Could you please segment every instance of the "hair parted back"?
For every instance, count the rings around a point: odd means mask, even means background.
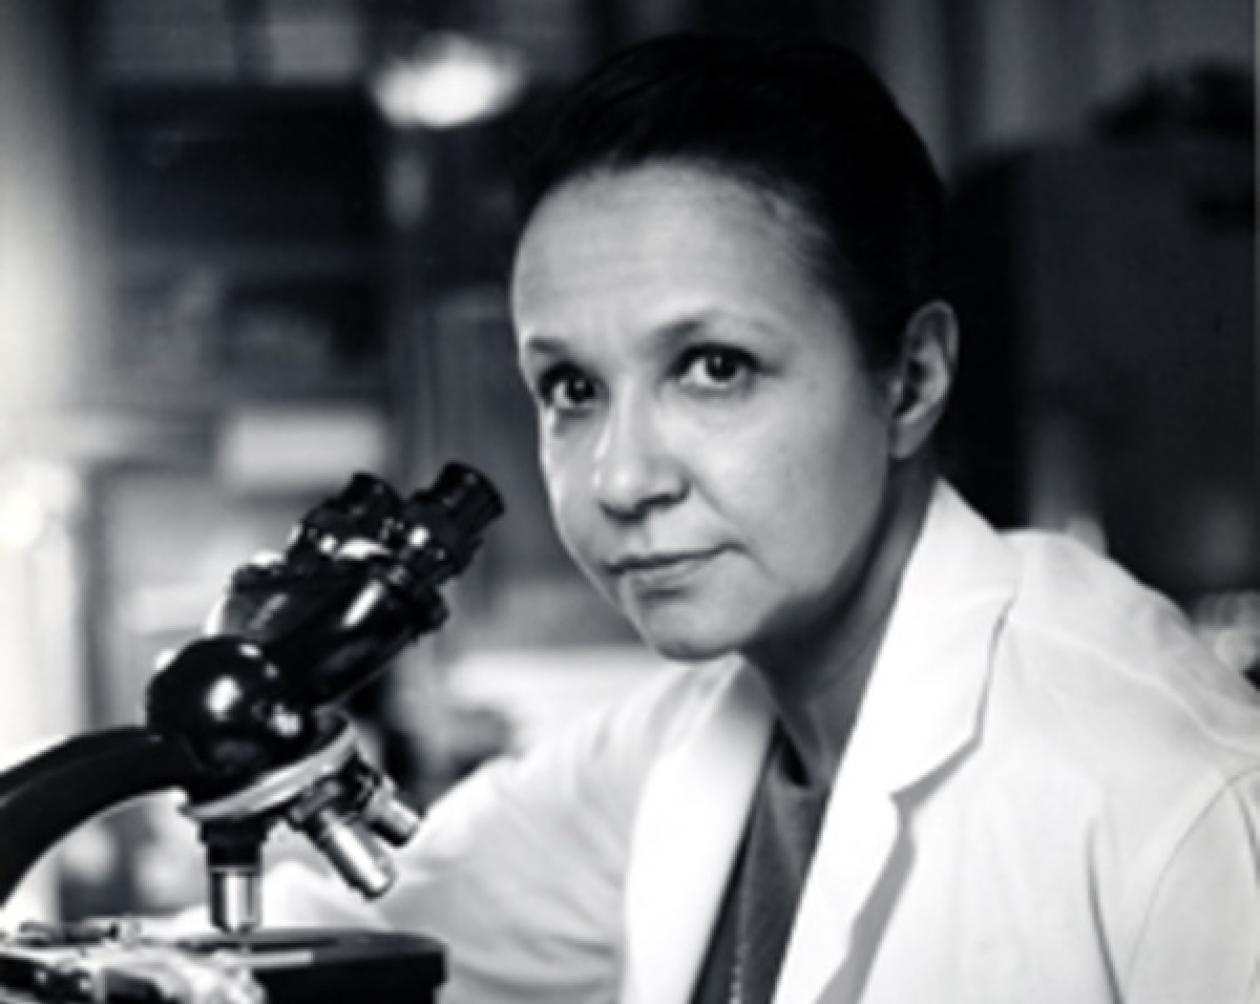
[[[679,163],[716,171],[786,199],[803,222],[799,238],[811,264],[852,317],[870,365],[878,368],[895,361],[902,325],[919,306],[939,295],[944,196],[941,184],[923,143],[881,82],[859,58],[841,47],[813,42],[765,42],[750,38],[683,34],[648,40],[612,56],[561,97],[541,134],[531,136],[521,179],[523,206],[527,217],[552,190],[584,175],[663,163]]]

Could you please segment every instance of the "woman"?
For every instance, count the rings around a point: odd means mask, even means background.
[[[931,443],[955,372],[957,321],[938,290],[941,189],[921,144],[879,83],[850,56],[818,46],[782,48],[744,41],[676,37],[649,43],[612,60],[566,98],[541,146],[511,280],[521,372],[539,404],[542,467],[560,535],[578,564],[659,653],[690,665],[664,674],[631,700],[522,759],[485,770],[438,805],[404,863],[403,881],[372,918],[437,934],[450,948],[449,1001],[1030,1001],[1245,1001],[1260,995],[1260,898],[1256,852],[1260,823],[1260,719],[1253,694],[1200,649],[1172,606],[1105,561],[1053,536],[998,536],[937,476]],[[268,902],[301,919],[329,920],[334,893],[280,876]]]

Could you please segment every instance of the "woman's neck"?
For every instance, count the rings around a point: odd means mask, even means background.
[[[792,743],[810,786],[829,786],[837,770],[889,620],[903,573],[923,524],[936,476],[930,464],[915,464],[894,472],[885,503],[860,570],[839,600],[812,620],[810,626],[747,655],[765,682],[786,735]]]

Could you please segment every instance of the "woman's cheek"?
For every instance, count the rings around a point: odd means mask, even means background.
[[[542,455],[542,473],[554,525],[565,549],[577,563],[584,565],[583,530],[582,508],[574,482],[574,464],[564,462],[561,451],[545,448]]]

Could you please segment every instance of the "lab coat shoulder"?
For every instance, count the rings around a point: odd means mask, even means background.
[[[495,759],[435,805],[405,863],[428,869],[476,870],[485,853],[497,873],[515,871],[505,865],[505,855],[519,856],[521,869],[582,898],[574,889],[573,868],[588,868],[610,886],[619,886],[624,873],[628,839],[644,781],[658,759],[670,751],[714,697],[734,668],[725,663],[698,667],[664,666],[626,699],[578,719],[572,726],[526,753]],[[548,865],[563,865],[563,875]]]
[[[1260,886],[1257,880],[1257,767],[1260,763],[1260,703],[1245,681],[1207,653],[1178,609],[1105,558],[1061,537],[1038,533],[997,534],[943,488],[912,565],[841,776],[860,770],[893,783],[899,823],[875,892],[858,915],[868,926],[841,965],[826,1001],[1080,1001],[1139,1004],[1203,1001],[1256,1004],[1260,990]],[[835,841],[838,858],[846,860],[847,829]],[[819,855],[831,846],[826,822]]]
[[[400,878],[381,903],[367,907],[328,882],[288,869],[271,875],[266,893],[282,912],[281,922],[352,923],[415,931],[436,937],[447,945],[449,978],[443,1002],[519,1000],[523,987],[556,1004],[614,999],[621,961],[623,887],[633,820],[644,779],[658,757],[665,755],[720,692],[734,668],[725,663],[693,667],[664,666],[623,701],[588,715],[523,755],[502,757],[484,766],[433,806],[416,838],[396,859]]]
[[[1141,584],[1119,566],[1063,537],[1025,532],[1008,537],[1019,556],[1020,580],[996,642],[988,719],[993,728],[1005,727],[1012,744],[1021,736],[1043,770],[1058,763],[1096,785],[1109,803],[1124,808],[1138,808],[1124,799],[1150,800],[1156,811],[1169,812],[1171,792],[1183,792],[1191,818],[1226,790],[1244,788],[1260,769],[1260,694],[1245,678],[1216,659],[1195,634],[1183,613],[1168,599]]]
[[[1106,939],[1114,983],[1124,1001],[1257,1000],[1260,989],[1260,697],[1244,678],[1212,657],[1175,604],[1139,583],[1120,567],[1063,537],[1024,532],[1007,538],[1019,559],[1019,584],[998,640],[985,725],[993,749],[1003,753],[1000,767],[1013,805],[1036,806],[1041,861],[1051,860],[1055,849],[1082,854],[1087,866],[1082,878]]]

